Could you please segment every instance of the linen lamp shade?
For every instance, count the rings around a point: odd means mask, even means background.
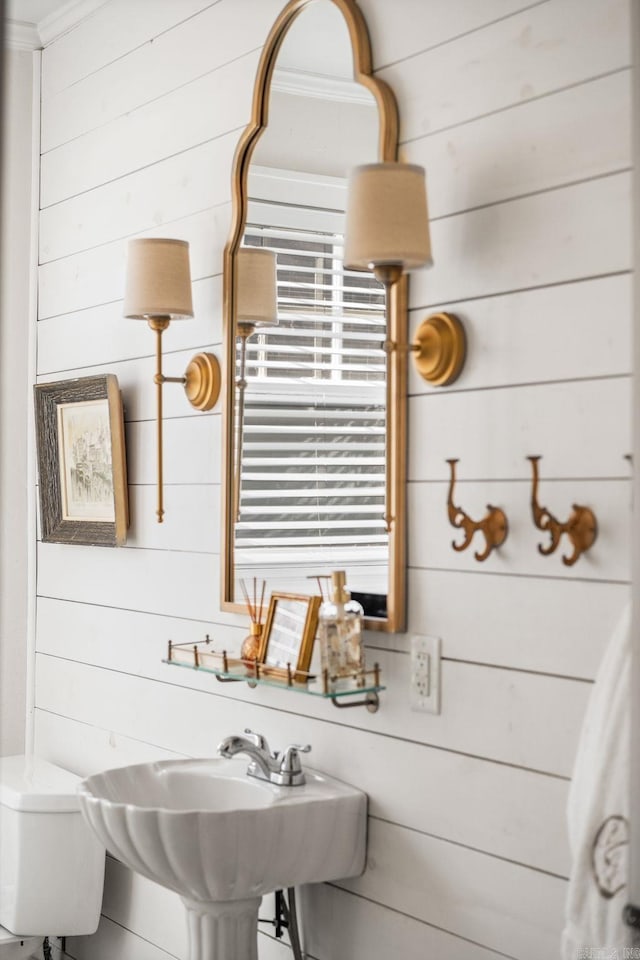
[[[424,168],[417,165],[388,162],[358,166],[352,170],[349,180],[346,217],[345,264],[351,268],[371,269],[377,265],[398,265],[404,271],[432,264]]]
[[[189,244],[183,240],[158,238],[140,238],[131,240],[128,245],[127,268],[123,312],[125,317],[137,319],[147,319],[151,317],[173,319],[193,317],[193,311],[189,257]]]
[[[277,305],[276,255],[273,251],[263,248],[241,247],[237,253],[237,306],[236,315],[238,324],[273,325],[278,324]]]

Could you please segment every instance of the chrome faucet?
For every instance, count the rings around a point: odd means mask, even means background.
[[[248,775],[282,786],[295,786],[304,784],[305,778],[302,768],[299,753],[309,753],[312,746],[289,745],[281,755],[277,752],[271,752],[265,737],[248,729],[244,729],[247,736],[233,735],[226,738],[218,745],[218,755],[228,759],[238,754],[245,754],[252,759],[247,770]]]

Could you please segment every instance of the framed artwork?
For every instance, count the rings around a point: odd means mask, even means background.
[[[110,546],[119,546],[125,542],[128,525],[128,501],[123,410],[117,378],[111,374],[40,384],[34,386],[36,428],[39,474],[39,493],[42,541]]]
[[[295,680],[304,681],[309,670],[318,620],[318,613],[321,602],[321,597],[283,593],[272,593],[261,640],[259,659],[268,672],[287,678],[288,673],[287,668],[289,665]]]

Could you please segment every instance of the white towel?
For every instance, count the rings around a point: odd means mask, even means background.
[[[620,958],[632,955],[626,948],[632,945],[632,934],[622,917],[626,894],[629,839],[629,791],[630,727],[629,707],[630,659],[630,605],[625,611],[608,645],[591,694],[579,743],[567,808],[570,844],[573,860],[566,907],[566,924],[562,941],[563,960],[584,960],[591,957]]]

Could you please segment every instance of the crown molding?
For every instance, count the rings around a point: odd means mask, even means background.
[[[10,19],[5,20],[5,31],[4,44],[11,49],[31,51],[41,49],[66,33],[104,4],[108,0],[68,0],[60,8],[42,20],[38,24]]]
[[[39,22],[37,26],[42,46],[46,46],[70,30],[104,4],[108,0],[69,0],[62,7]]]
[[[327,100],[366,104],[375,107],[375,102],[369,90],[357,82],[352,80],[284,68],[275,68],[271,86],[272,90],[284,93]]]
[[[9,19],[5,21],[4,45],[10,49],[24,51],[33,51],[41,48],[42,45],[38,31],[35,24]]]

